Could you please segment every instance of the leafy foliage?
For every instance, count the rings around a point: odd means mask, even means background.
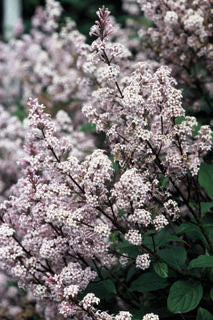
[[[168,298],[168,309],[174,313],[185,313],[190,311],[196,308],[198,305],[202,297],[203,293],[203,289],[201,283],[197,281],[177,281],[171,286]]]

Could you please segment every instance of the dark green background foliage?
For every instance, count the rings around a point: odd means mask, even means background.
[[[82,34],[88,35],[88,31],[93,24],[96,17],[96,10],[103,5],[107,6],[114,16],[116,16],[116,20],[120,23],[124,23],[126,14],[122,11],[121,0],[112,1],[114,0],[105,0],[101,1],[97,0],[62,0],[58,2],[60,2],[64,10],[63,17],[69,16],[77,23],[78,29]],[[25,31],[29,31],[31,23],[31,18],[34,14],[37,6],[45,6],[45,0],[22,0],[23,14],[23,18],[25,27]],[[3,0],[0,0],[0,21],[2,22],[3,16],[2,18],[3,6]],[[2,34],[2,24],[1,22],[0,30],[0,34]]]
[[[96,0],[62,0],[58,2],[60,2],[64,10],[63,15],[64,17],[67,16],[71,17],[77,24],[78,30],[88,36],[88,31],[93,24],[96,19],[96,12],[100,6],[104,5],[107,6],[114,16],[116,16],[116,20],[121,23],[125,20],[125,14],[121,8],[121,0],[112,1],[114,0],[102,0],[104,1]],[[30,18],[34,13],[36,6],[45,4],[45,0],[23,0],[23,14],[26,28],[30,28]]]

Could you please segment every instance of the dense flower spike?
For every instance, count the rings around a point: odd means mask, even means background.
[[[98,10],[97,13],[99,20],[96,21],[95,25],[91,28],[90,33],[90,35],[94,35],[100,38],[102,42],[106,38],[111,34],[113,30],[109,16],[110,16],[110,11],[106,8],[104,6]]]

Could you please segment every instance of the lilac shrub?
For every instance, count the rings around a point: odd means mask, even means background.
[[[85,296],[82,301],[76,300],[78,293],[86,288],[90,281],[95,281],[100,264],[109,268],[118,261],[117,255],[112,253],[108,239],[112,230],[128,230],[125,235],[129,242],[138,245],[141,241],[141,236],[138,231],[114,221],[114,209],[117,210],[117,205],[109,202],[107,182],[112,182],[113,174],[112,163],[102,150],[96,150],[81,163],[72,155],[67,158],[71,148],[70,142],[63,138],[59,140],[55,135],[55,127],[49,116],[43,112],[43,105],[39,105],[37,100],[30,100],[31,109],[29,119],[31,130],[25,144],[26,157],[20,160],[24,167],[23,175],[14,188],[14,195],[10,201],[5,201],[1,208],[2,212],[1,221],[1,255],[2,267],[12,276],[19,279],[19,286],[30,289],[41,304],[45,301],[45,314],[51,319],[48,315],[52,313],[55,318],[55,304],[58,308],[58,312],[65,317],[77,314],[99,319],[106,319],[106,314],[92,308],[100,300],[91,293]],[[92,270],[91,265],[98,263],[96,271]],[[119,193],[119,185],[115,184],[115,192]],[[122,311],[116,319],[122,319]],[[144,193],[145,198],[148,190],[145,188]]]
[[[18,164],[23,168],[10,198],[1,204],[0,249],[1,267],[18,282],[19,286],[30,291],[37,301],[37,308],[47,319],[100,319],[129,320],[133,319],[155,320],[167,318],[176,319],[176,314],[181,313],[188,319],[197,313],[208,312],[208,300],[202,299],[203,291],[209,292],[211,256],[213,249],[209,224],[208,209],[212,207],[201,176],[204,158],[212,146],[211,131],[209,125],[199,126],[195,117],[187,116],[182,106],[182,94],[179,90],[169,68],[165,66],[157,67],[144,62],[134,61],[124,43],[119,43],[118,28],[113,36],[115,25],[108,9],[103,7],[97,12],[98,19],[89,33],[95,37],[82,62],[82,69],[89,68],[90,79],[93,84],[82,110],[88,120],[96,126],[96,130],[105,134],[105,149],[96,149],[85,157],[83,151],[89,140],[71,131],[69,117],[61,110],[55,120],[44,111],[45,107],[36,99],[29,99],[30,110],[26,125],[24,153]],[[181,298],[188,287],[192,288],[185,298]],[[164,312],[160,309],[167,304],[169,308]],[[192,303],[191,294],[196,296]],[[202,307],[196,311],[200,302]]]

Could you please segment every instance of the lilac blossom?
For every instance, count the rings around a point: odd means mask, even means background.
[[[49,320],[64,318],[87,319],[131,320],[130,308],[123,308],[126,302],[122,295],[122,287],[116,288],[120,299],[121,311],[116,315],[112,315],[98,307],[101,301],[93,292],[84,292],[89,284],[96,284],[98,277],[102,278],[102,270],[109,270],[118,265],[124,268],[130,264],[141,271],[148,270],[157,256],[156,250],[152,251],[144,240],[149,232],[158,236],[161,230],[171,225],[176,221],[194,218],[194,223],[203,231],[200,221],[196,219],[196,209],[189,204],[195,197],[190,191],[190,185],[195,184],[194,193],[199,187],[197,177],[203,158],[212,149],[212,133],[210,127],[206,125],[199,127],[195,117],[187,116],[183,106],[183,98],[169,67],[133,59],[130,51],[123,42],[116,42],[119,32],[119,27],[114,39],[112,31],[115,25],[108,9],[102,7],[97,13],[99,19],[91,29],[91,34],[97,37],[90,46],[85,43],[85,39],[74,28],[70,20],[60,34],[54,33],[50,38],[46,50],[42,50],[41,43],[46,38],[35,28],[42,27],[46,33],[58,28],[57,22],[61,13],[60,5],[53,0],[47,2],[48,11],[38,10],[34,23],[35,29],[30,37],[24,37],[20,42],[21,52],[30,43],[29,50],[23,58],[26,75],[32,76],[25,88],[39,96],[47,87],[51,107],[57,101],[66,101],[74,97],[80,100],[83,105],[82,111],[89,121],[96,125],[96,131],[106,134],[105,149],[95,149],[93,140],[78,132],[67,113],[61,109],[55,119],[44,109],[46,108],[38,99],[29,98],[29,114],[23,125],[25,138],[24,147],[20,141],[21,152],[18,164],[21,174],[10,192],[10,198],[1,203],[0,211],[0,254],[1,268],[17,281],[19,286],[28,290],[35,298],[38,310]],[[204,20],[196,16],[185,21],[185,28],[190,32],[193,26],[202,30]],[[115,243],[119,246],[126,242],[137,250],[136,258],[123,253],[116,248]],[[179,23],[177,13],[166,12],[165,19],[169,26]],[[59,53],[68,59],[62,67],[58,62],[53,50],[59,45]],[[5,119],[2,125],[4,130],[5,122],[20,126],[2,110]],[[43,63],[48,61],[51,54],[53,65],[47,70],[41,71]],[[158,315],[151,313],[144,315],[143,320],[159,320]],[[33,49],[37,50],[38,55],[34,65],[29,56]],[[211,244],[207,235],[203,233],[205,240],[211,251]],[[155,2],[152,6],[145,6],[145,10],[156,10]],[[86,157],[83,149],[87,147],[92,151]],[[80,98],[81,88],[86,82],[86,87]],[[4,138],[12,132],[7,128]],[[162,179],[167,179],[167,185],[163,186]],[[63,73],[58,79],[56,70]],[[73,51],[77,56],[77,62],[73,57]],[[49,23],[45,23],[48,15]],[[113,166],[116,162],[118,169]]]

